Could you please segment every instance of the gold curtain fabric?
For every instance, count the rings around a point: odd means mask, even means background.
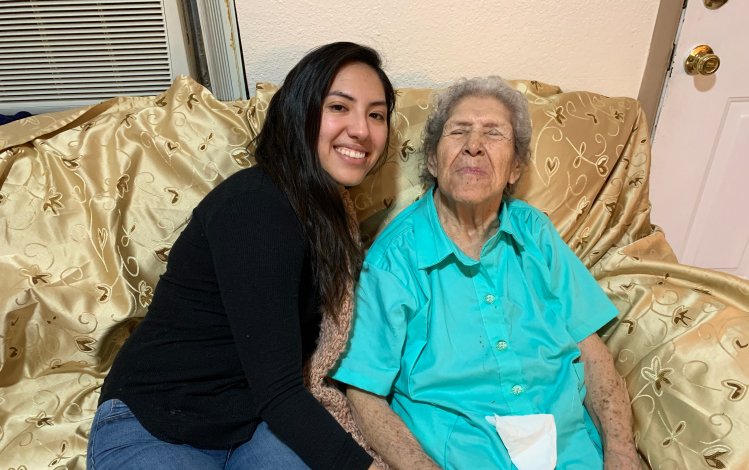
[[[182,77],[163,95],[149,98],[116,98],[88,108],[29,118],[0,127],[0,449],[0,469],[85,468],[86,441],[103,380],[119,347],[144,315],[172,246],[198,201],[229,174],[254,163],[246,147],[259,130],[275,85],[259,84],[254,99],[242,102],[221,103],[197,83]],[[749,460],[749,399],[745,399],[749,378],[749,283],[725,274],[679,265],[661,230],[650,224],[648,195],[650,151],[644,116],[637,101],[582,92],[562,93],[559,88],[534,81],[513,81],[529,100],[534,126],[533,159],[517,195],[547,213],[563,237],[587,265],[622,313],[601,332],[630,391],[635,419],[635,437],[646,466],[658,469],[744,468]],[[370,243],[388,221],[425,192],[420,182],[420,135],[429,111],[431,90],[400,89],[388,160],[352,192],[365,243]]]

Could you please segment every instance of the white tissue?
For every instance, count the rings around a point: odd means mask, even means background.
[[[512,461],[519,470],[553,470],[556,466],[557,459],[556,438],[556,428],[553,414],[540,414],[516,416],[495,416],[486,416],[487,421],[494,426],[508,451]]]

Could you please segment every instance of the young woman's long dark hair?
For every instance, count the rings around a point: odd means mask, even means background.
[[[319,47],[306,55],[290,72],[270,102],[263,128],[255,140],[255,159],[289,200],[311,242],[314,271],[323,307],[335,315],[349,280],[357,281],[364,255],[349,234],[346,221],[347,215],[336,183],[321,166],[317,152],[317,146],[322,114],[322,105],[337,72],[346,64],[361,63],[368,65],[377,73],[384,88],[387,111],[388,131],[395,101],[395,92],[382,68],[379,54],[371,48],[348,42],[338,42]],[[387,153],[389,137],[383,153]],[[378,164],[386,158],[381,155]]]

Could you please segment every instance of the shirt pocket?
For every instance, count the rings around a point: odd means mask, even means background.
[[[529,319],[535,316],[533,311],[523,307],[515,301],[507,297],[501,297],[498,301],[500,307],[501,307],[504,320],[504,325],[507,332],[507,339],[514,340],[513,334],[513,330],[517,328],[522,328],[532,321]]]
[[[511,468],[511,461],[496,431],[487,424],[487,429],[483,429],[477,426],[464,416],[458,415],[451,431],[448,435],[445,443],[444,460],[441,466],[446,470],[500,469]],[[476,416],[476,419],[485,419],[484,417]]]

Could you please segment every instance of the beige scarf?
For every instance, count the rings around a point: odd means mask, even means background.
[[[336,320],[330,311],[323,310],[318,346],[311,357],[304,366],[304,375],[305,385],[313,395],[331,414],[350,435],[374,458],[377,465],[384,469],[390,469],[387,465],[366,441],[354,421],[346,396],[337,388],[334,380],[326,377],[328,372],[336,363],[338,358],[345,348],[347,342],[353,314],[353,304],[354,286],[349,283]],[[353,203],[347,190],[341,186],[340,192],[348,217],[348,228],[353,239],[358,241],[360,237],[357,217]]]

